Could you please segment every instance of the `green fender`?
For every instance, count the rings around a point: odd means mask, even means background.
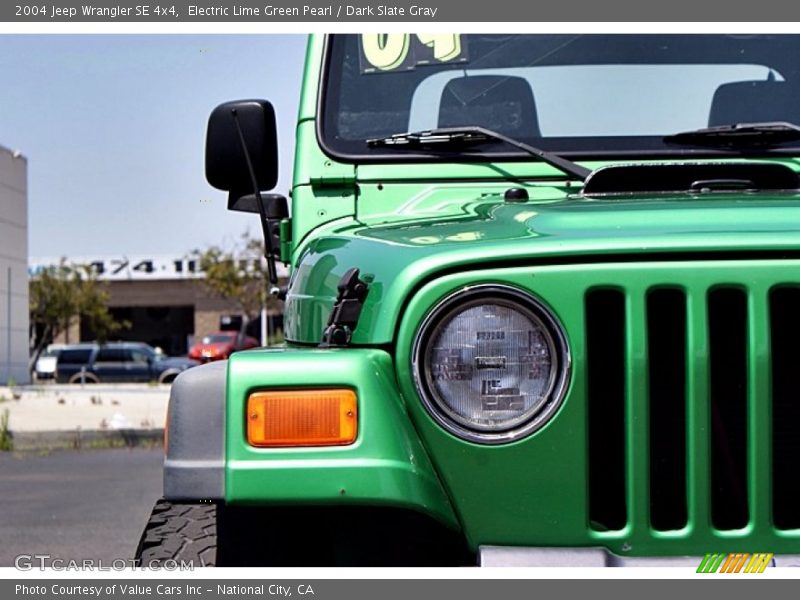
[[[419,511],[454,529],[460,528],[449,499],[406,413],[403,400],[397,388],[392,360],[388,353],[375,349],[327,349],[286,347],[236,353],[229,359],[227,378],[225,490],[225,503],[245,505],[280,504],[395,506]],[[246,442],[245,418],[247,397],[251,392],[275,389],[346,387],[355,390],[358,398],[358,436],[352,445],[321,448],[254,448]]]

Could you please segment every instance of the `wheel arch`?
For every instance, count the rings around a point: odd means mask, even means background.
[[[70,384],[75,384],[83,382],[88,383],[100,383],[99,378],[93,373],[88,371],[84,372],[79,372],[74,374],[69,377],[68,382]]]
[[[237,353],[229,359],[226,416],[226,454],[225,497],[228,504],[259,505],[300,504],[326,506],[350,505],[403,508],[429,515],[453,529],[461,528],[449,497],[408,415],[397,385],[393,361],[388,351],[372,348],[327,348],[285,347]],[[358,433],[355,442],[348,445],[320,447],[255,448],[246,441],[246,409],[248,396],[256,391],[346,388],[353,390],[357,396]]]
[[[158,383],[169,383],[174,381],[181,372],[181,370],[174,368],[166,369],[166,370],[159,374],[158,379]]]

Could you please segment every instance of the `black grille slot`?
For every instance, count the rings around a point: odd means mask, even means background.
[[[747,296],[743,290],[731,288],[718,288],[708,294],[708,315],[710,362],[711,485],[712,525],[719,530],[739,529],[746,526],[749,519],[747,495],[747,322]]]
[[[588,402],[589,464],[589,516],[592,527],[598,530],[614,530],[623,528],[627,521],[625,490],[625,375],[626,356],[625,349],[625,297],[619,290],[591,290],[586,297],[586,314]]]
[[[674,289],[656,289],[647,295],[647,310],[650,416],[650,514],[652,527],[657,530],[673,530],[683,528],[687,522],[686,471],[686,299],[683,291]]]
[[[770,314],[772,354],[772,388],[773,392],[772,430],[773,522],[778,529],[800,529],[800,469],[797,464],[800,453],[800,399],[798,375],[800,368],[800,288],[777,288],[770,295]]]

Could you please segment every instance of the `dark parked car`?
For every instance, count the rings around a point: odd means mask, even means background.
[[[201,363],[190,359],[163,357],[147,344],[131,342],[117,342],[102,345],[96,344],[80,344],[66,347],[59,353],[56,369],[56,382],[63,383],[136,382],[145,382],[156,381],[160,383],[170,383],[181,371]]]

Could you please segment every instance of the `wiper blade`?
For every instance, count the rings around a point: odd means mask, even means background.
[[[457,149],[465,145],[492,142],[501,142],[515,147],[533,156],[573,177],[582,181],[586,179],[592,171],[557,155],[530,145],[492,130],[477,126],[465,127],[442,128],[412,132],[399,133],[387,137],[367,140],[367,146],[372,147],[390,147],[401,149],[430,151],[439,148]]]
[[[389,146],[408,147],[417,147],[438,145],[455,146],[461,144],[482,143],[496,139],[476,131],[471,130],[442,128],[432,130],[398,133],[385,138],[369,139],[366,144],[371,147]]]
[[[662,138],[665,143],[677,145],[687,145],[718,148],[743,149],[772,147],[787,142],[800,140],[800,126],[787,122],[759,122],[757,123],[742,123],[706,128],[678,133]]]

